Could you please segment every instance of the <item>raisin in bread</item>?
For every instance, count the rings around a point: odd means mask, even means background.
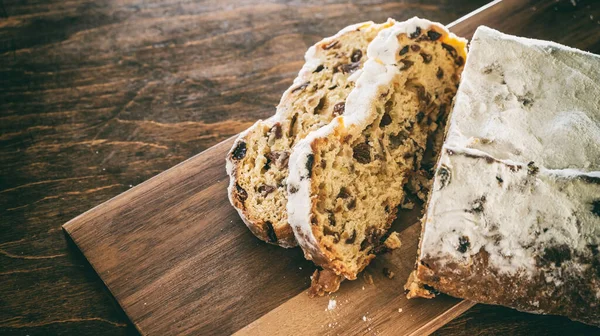
[[[564,315],[572,319],[600,326],[600,56],[545,41],[534,40],[507,35],[486,27],[479,27],[475,34],[448,128],[448,132],[436,170],[433,187],[427,208],[416,270],[406,287],[409,296],[433,297],[432,289],[454,296],[478,302],[503,305],[529,312]]]
[[[390,20],[386,24],[362,23],[347,27],[332,37],[326,38],[310,48],[305,55],[306,62],[292,86],[284,93],[274,116],[266,121],[259,121],[238,137],[227,157],[227,170],[230,177],[229,196],[231,202],[251,231],[259,238],[267,242],[285,247],[297,246],[293,233],[288,223],[286,209],[287,198],[286,191],[286,180],[288,173],[288,161],[292,146],[310,132],[327,124],[336,116],[343,113],[345,99],[354,86],[352,75],[365,63],[367,46],[382,28],[391,26],[394,22]]]
[[[466,54],[466,40],[458,38],[441,25],[417,17],[382,30],[368,47],[367,60],[358,77],[355,87],[346,100],[346,109],[342,116],[337,117],[328,125],[312,133],[297,144],[290,158],[290,174],[288,180],[288,216],[298,242],[308,259],[342,277],[352,280],[366,267],[387,239],[389,228],[404,197],[403,189],[410,175],[418,169],[428,140],[437,132],[443,132],[445,120],[456,91]]]

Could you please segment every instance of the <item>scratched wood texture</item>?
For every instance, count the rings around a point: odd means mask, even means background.
[[[273,1],[268,3],[227,1],[194,3],[187,1],[2,1],[0,7],[0,233],[0,334],[133,334],[137,333],[94,272],[59,227],[65,221],[244,129],[255,120],[271,114],[281,92],[288,86],[301,65],[303,51],[322,36],[330,35],[348,23],[369,19],[382,22],[388,15],[401,20],[416,15],[447,23],[482,5],[487,1],[379,1],[308,3]],[[520,35],[549,39],[598,53],[600,49],[598,34],[600,12],[598,1],[511,1],[502,7],[510,13],[509,18],[493,15],[486,18],[486,24]],[[479,305],[436,332],[440,334],[591,334],[597,331],[561,318],[528,315],[502,308]]]

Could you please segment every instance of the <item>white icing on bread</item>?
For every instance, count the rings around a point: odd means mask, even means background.
[[[600,325],[600,256],[597,251],[600,240],[600,56],[549,42],[509,36],[486,27],[480,27],[475,33],[463,76],[449,123],[448,133],[436,171],[436,175],[425,218],[416,278],[424,283],[448,294],[485,303],[500,304],[532,312],[566,315],[573,319]]]
[[[314,234],[311,222],[317,187],[310,177],[309,167],[312,167],[315,153],[313,146],[321,139],[338,137],[342,134],[359,134],[377,118],[382,117],[373,110],[374,102],[391,90],[394,78],[402,72],[398,64],[398,54],[404,46],[399,46],[398,35],[410,35],[416,32],[431,30],[434,26],[436,31],[443,32],[448,39],[455,41],[456,45],[466,44],[466,40],[460,39],[446,30],[442,25],[418,18],[414,18],[404,22],[395,22],[392,27],[382,30],[369,46],[367,52],[368,58],[360,74],[356,74],[356,85],[346,100],[346,110],[343,116],[337,117],[328,125],[311,133],[294,147],[289,163],[290,171],[288,178],[288,219],[293,228],[297,241],[304,251],[307,258],[312,259],[318,264],[324,267],[336,257],[324,253],[319,238]],[[357,270],[353,269],[345,273],[336,269],[337,274],[343,273],[346,278],[353,279]]]

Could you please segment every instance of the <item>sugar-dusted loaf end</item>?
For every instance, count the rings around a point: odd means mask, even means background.
[[[382,248],[389,234],[388,230],[404,197],[403,189],[410,175],[418,169],[428,140],[437,132],[442,132],[458,83],[466,55],[466,40],[458,38],[441,25],[417,17],[382,30],[369,46],[367,53],[368,58],[351,93],[345,103],[345,112],[326,126],[310,134],[296,145],[290,159],[290,172],[288,180],[288,216],[297,239],[307,258],[337,276],[352,280],[362,271]]]
[[[407,286],[410,296],[432,296],[431,288],[450,295],[479,302],[503,305],[534,313],[565,315],[572,319],[600,326],[600,100],[600,56],[548,42],[510,36],[481,26],[474,35],[469,56],[449,123],[448,132],[436,170],[433,188],[427,207],[416,270]]]
[[[352,75],[361,69],[366,59],[367,46],[380,30],[393,24],[393,19],[384,24],[362,23],[347,27],[332,37],[326,38],[310,48],[305,55],[306,62],[293,84],[283,95],[275,116],[264,121],[259,121],[238,137],[227,157],[227,171],[230,177],[229,196],[231,202],[251,231],[259,238],[267,242],[285,247],[296,247],[296,241],[287,219],[286,205],[287,201],[286,180],[288,173],[288,160],[293,146],[310,132],[327,124],[336,116],[342,114],[345,108],[344,101],[354,86]]]

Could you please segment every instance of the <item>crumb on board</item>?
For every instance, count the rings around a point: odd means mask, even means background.
[[[401,208],[404,209],[413,209],[415,205],[414,203],[407,199],[406,198],[403,204],[401,204]]]
[[[336,300],[330,299],[328,305],[327,310],[332,310],[336,308],[337,304]]]
[[[401,243],[398,232],[392,232],[389,237],[385,240],[384,245],[388,250],[392,250],[397,249],[401,247]]]

